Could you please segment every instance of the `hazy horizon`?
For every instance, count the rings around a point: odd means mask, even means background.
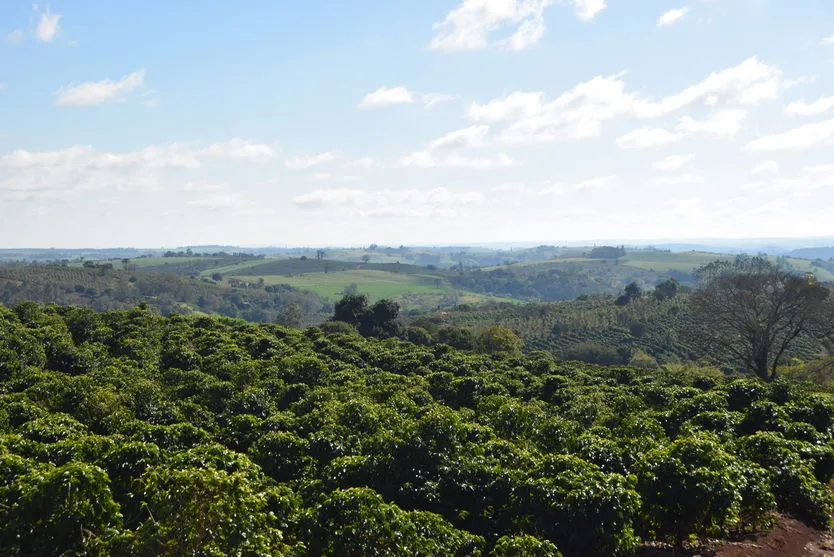
[[[101,245],[97,246],[83,245],[61,246],[0,246],[0,251],[27,250],[107,250],[126,249],[139,251],[148,250],[203,248],[278,249],[301,249],[318,248],[341,249],[365,249],[374,243],[383,248],[397,247],[401,245],[410,248],[426,248],[477,247],[500,249],[515,247],[523,248],[541,245],[553,246],[584,247],[596,245],[623,245],[640,248],[651,247],[688,246],[722,248],[745,248],[770,246],[786,250],[791,249],[826,247],[834,247],[834,236],[819,237],[699,238],[646,238],[638,239],[616,238],[605,238],[570,241],[497,241],[463,242],[396,244],[387,244],[382,242],[301,244],[271,244],[267,243],[237,244],[224,243],[212,244],[170,244],[157,246],[143,245]]]

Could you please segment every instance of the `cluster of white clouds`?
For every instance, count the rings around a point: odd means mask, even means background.
[[[472,207],[481,204],[485,198],[481,191],[470,191],[456,192],[444,187],[439,187],[428,190],[422,189],[394,190],[390,189],[369,191],[371,190],[343,188],[331,189],[319,189],[294,197],[292,201],[298,208],[306,210],[323,210],[329,213],[340,212],[362,217],[433,218],[441,217],[448,218],[469,216]]]
[[[86,191],[113,190],[158,189],[162,184],[162,173],[174,169],[189,170],[200,169],[207,160],[222,159],[232,161],[264,162],[278,157],[278,148],[274,145],[239,139],[224,142],[207,144],[196,142],[149,146],[133,152],[117,153],[99,151],[90,146],[79,145],[55,151],[37,152],[18,150],[0,157],[0,201],[22,201],[32,199],[59,199]],[[199,182],[192,182],[187,191],[209,191],[198,186]]]
[[[433,49],[450,51],[483,49],[494,45],[500,48],[513,51],[523,50],[535,44],[543,37],[546,30],[544,10],[554,4],[554,0],[464,0],[459,6],[448,13],[444,19],[434,24],[435,34],[429,46]],[[566,3],[572,6],[577,17],[584,21],[590,21],[607,7],[605,0],[571,0]],[[494,36],[503,32],[505,36],[497,40],[493,40]]]
[[[483,170],[514,167],[518,165],[505,153],[499,153],[493,157],[473,157],[462,154],[461,150],[482,148],[488,146],[489,125],[477,125],[451,132],[429,142],[423,150],[414,152],[401,159],[400,166],[405,167],[432,168],[463,168]]]
[[[401,161],[401,166],[492,168],[516,165],[504,152],[496,159],[470,159],[456,151],[450,154],[438,155],[439,151],[482,148],[491,144],[520,145],[574,140],[601,136],[606,122],[619,118],[653,120],[671,116],[686,110],[701,108],[707,112],[701,119],[682,113],[674,126],[643,125],[618,137],[614,144],[623,149],[644,149],[660,147],[692,137],[715,139],[737,137],[751,109],[778,99],[783,91],[803,81],[786,79],[778,67],[751,57],[734,66],[712,73],[700,81],[676,93],[655,100],[627,88],[625,72],[607,76],[597,76],[549,100],[543,91],[528,92],[516,91],[486,102],[472,102],[465,112],[472,126],[449,133],[428,143],[424,149],[410,154]],[[834,120],[805,125],[790,131],[761,137],[747,143],[746,150],[804,149],[834,136]],[[834,108],[834,97],[824,97],[811,103],[793,102],[786,109],[787,114],[808,115],[818,114]],[[490,125],[503,125],[503,129],[490,135]],[[401,86],[389,90],[409,91]]]

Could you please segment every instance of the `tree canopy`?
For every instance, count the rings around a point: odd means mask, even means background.
[[[690,298],[694,320],[694,331],[704,346],[724,353],[738,361],[744,368],[765,380],[773,380],[788,349],[804,334],[819,338],[834,334],[834,307],[829,289],[821,284],[812,274],[799,275],[783,269],[762,257],[740,257],[732,261],[710,263],[698,270],[699,287]]]

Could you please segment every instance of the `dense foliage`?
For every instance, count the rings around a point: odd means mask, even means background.
[[[321,322],[332,307],[314,292],[301,291],[286,285],[229,288],[210,281],[159,272],[113,270],[112,267],[82,268],[54,265],[43,266],[0,267],[0,304],[11,306],[24,300],[92,308],[101,311],[130,308],[143,302],[163,314],[198,312],[244,318],[251,321],[274,322],[284,313],[285,307],[291,304],[301,309],[302,318],[298,324]]]
[[[834,474],[834,398],[782,380],[769,383],[704,374],[691,376],[560,362],[541,352],[524,358],[500,349],[489,355],[458,351],[445,345],[421,346],[395,339],[365,339],[346,326],[302,331],[223,318],[156,315],[145,309],[107,313],[26,302],[0,312],[0,545],[8,555],[459,555],[618,555],[633,552],[641,539],[682,543],[700,536],[723,536],[768,524],[772,509],[790,512],[816,526],[827,526],[834,502],[826,486]]]

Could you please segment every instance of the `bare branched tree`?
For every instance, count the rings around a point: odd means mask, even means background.
[[[789,350],[801,336],[811,336],[820,339],[831,336],[834,331],[834,312],[829,289],[819,283],[813,275],[796,275],[761,257],[740,257],[732,261],[718,261],[705,266],[695,272],[700,286],[690,299],[693,312],[695,340],[713,353],[732,358],[765,381],[772,381]]]

